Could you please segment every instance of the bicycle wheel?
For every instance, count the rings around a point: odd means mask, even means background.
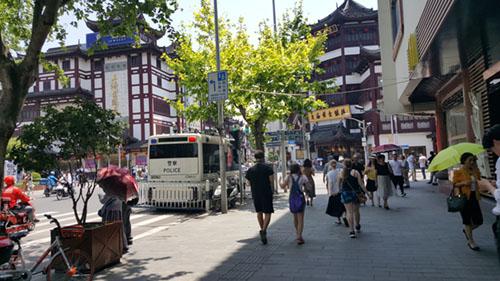
[[[82,251],[78,250],[68,250],[64,253],[67,258],[72,269],[68,269],[61,254],[57,255],[46,268],[46,281],[57,280],[74,280],[91,281],[93,278],[94,270],[94,266],[88,254]]]

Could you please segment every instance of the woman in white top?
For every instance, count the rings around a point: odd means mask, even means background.
[[[326,213],[337,218],[336,224],[341,225],[341,218],[344,213],[345,215],[345,208],[341,200],[340,190],[339,183],[337,179],[341,171],[340,169],[337,169],[337,162],[334,160],[330,161],[331,169],[327,174],[327,191],[329,196],[329,200],[327,209]],[[347,218],[346,220],[345,216],[343,219],[346,226],[348,226]]]
[[[302,200],[302,206],[296,212],[292,212],[294,219],[294,224],[296,231],[296,241],[298,245],[304,244],[304,240],[302,236],[304,225],[304,219],[305,201],[303,191],[304,193],[304,187],[308,180],[305,176],[301,174],[301,170],[299,164],[292,164],[290,167],[290,174],[285,178],[284,182],[280,183],[281,188],[286,189],[290,188],[290,197],[296,194],[301,194]],[[294,183],[298,184],[297,191],[294,187]]]

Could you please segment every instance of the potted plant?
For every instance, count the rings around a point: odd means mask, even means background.
[[[118,262],[122,254],[122,248],[121,223],[108,224],[96,223],[87,223],[88,202],[96,191],[97,164],[98,158],[110,154],[121,142],[121,136],[125,126],[117,120],[117,114],[110,110],[106,110],[100,107],[92,101],[76,99],[74,104],[61,109],[47,107],[44,116],[38,118],[31,124],[24,126],[16,144],[12,149],[11,154],[17,164],[27,170],[54,171],[58,174],[65,175],[69,172],[73,180],[65,179],[70,183],[71,189],[70,196],[76,223],[85,227],[85,233],[82,239],[62,239],[65,246],[84,250],[90,255],[97,270],[110,264]],[[84,165],[90,162],[94,168],[90,169]]]

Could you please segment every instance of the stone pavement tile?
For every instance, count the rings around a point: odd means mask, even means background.
[[[446,196],[437,192],[435,188],[422,182],[414,183],[408,191],[408,198],[392,197],[389,202],[392,209],[388,211],[375,207],[361,206],[362,232],[357,239],[349,239],[347,228],[335,225],[333,219],[325,214],[327,199],[320,177],[316,177],[318,197],[314,206],[306,208],[304,237],[307,242],[301,246],[295,245],[292,218],[288,210],[286,195],[280,194],[268,233],[269,245],[262,245],[258,239],[257,223],[250,204],[224,215],[211,215],[187,221],[134,245],[132,256],[124,260],[122,265],[110,269],[98,275],[95,280],[125,280],[197,280],[385,280],[421,280],[425,281],[442,280],[500,280],[500,269],[489,225],[494,221],[487,208],[487,204],[483,204],[485,224],[473,233],[483,251],[475,253],[466,247],[459,215],[448,213],[446,209]]]

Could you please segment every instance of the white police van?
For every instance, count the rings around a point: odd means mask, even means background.
[[[176,134],[155,135],[148,138],[148,167],[149,173],[147,182],[139,183],[139,206],[166,209],[208,210],[220,204],[219,153],[219,136],[208,135],[204,134],[182,133]],[[229,139],[225,139],[226,151],[226,179],[228,193],[239,190],[239,167],[230,145]]]

